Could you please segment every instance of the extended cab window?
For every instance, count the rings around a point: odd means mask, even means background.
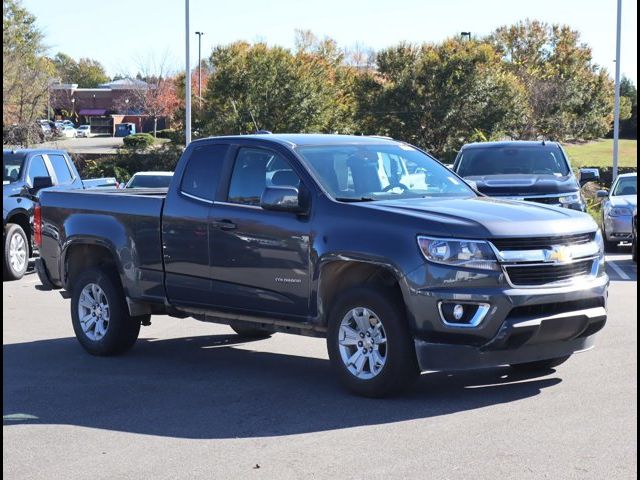
[[[68,163],[66,159],[63,155],[49,154],[48,157],[54,170],[57,182],[57,184],[67,184],[73,182],[73,176],[69,168]]]
[[[220,144],[214,145],[203,145],[194,148],[189,158],[182,178],[181,191],[187,194],[208,201],[213,201],[223,163],[228,149],[228,145]]]
[[[248,148],[241,148],[235,162],[229,187],[228,201],[232,203],[251,205],[260,205],[260,199],[267,186],[287,186],[298,187],[300,183],[299,177],[291,168],[287,161],[276,153],[267,150]]]
[[[36,177],[46,177],[50,176],[42,156],[38,155],[31,158],[28,173],[28,179],[29,183],[33,184],[33,179]]]

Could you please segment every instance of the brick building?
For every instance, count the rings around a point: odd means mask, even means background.
[[[139,106],[140,100],[146,90],[152,87],[140,80],[134,79],[122,79],[103,84],[96,88],[78,88],[78,84],[55,84],[51,86],[50,104],[56,118],[63,119],[70,119],[76,123],[92,125],[92,133],[114,135],[117,125],[121,123],[135,123],[137,132],[152,132],[154,127],[154,121],[152,117],[145,115]],[[159,117],[157,129],[168,128],[168,119],[164,117]]]

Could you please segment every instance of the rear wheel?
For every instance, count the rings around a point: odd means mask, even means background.
[[[408,330],[403,310],[392,294],[382,289],[374,287],[358,287],[349,290],[340,296],[330,313],[327,346],[332,367],[345,387],[356,394],[371,397],[381,397],[397,392],[408,387],[419,374],[414,345]]]
[[[244,338],[257,339],[264,338],[268,338],[272,336],[274,332],[268,328],[262,329],[245,325],[238,323],[231,323],[230,326],[238,335]]]
[[[511,367],[516,370],[527,372],[542,371],[551,369],[567,361],[572,355],[568,355],[566,356],[549,359],[537,361],[518,364],[512,364]]]
[[[150,320],[148,316],[133,317],[129,315],[124,293],[114,272],[97,268],[90,268],[78,276],[72,288],[71,311],[73,328],[79,342],[88,352],[94,355],[104,356],[120,354],[130,349],[135,343],[138,337],[141,322]]]
[[[27,236],[21,226],[17,224],[9,223],[4,228],[4,250],[3,269],[4,277],[8,280],[17,280],[23,277],[27,269],[29,256],[29,248]]]

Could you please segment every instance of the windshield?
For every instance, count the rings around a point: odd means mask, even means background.
[[[3,153],[3,185],[5,185],[16,182],[21,178],[21,174],[25,156],[17,154],[9,153]]]
[[[402,144],[381,145],[340,145],[299,147],[298,152],[322,185],[335,199],[346,201],[358,201],[399,198],[458,196],[475,196],[474,192],[452,172],[427,155],[410,146]]]
[[[633,195],[637,195],[637,176],[631,177],[619,177],[613,192],[613,196]]]
[[[463,177],[515,174],[567,176],[570,172],[569,167],[558,145],[539,145],[527,146],[505,146],[497,147],[493,146],[469,148],[462,151],[459,158],[457,169],[457,173]]]
[[[126,187],[129,188],[168,188],[171,181],[172,176],[168,175],[134,175]]]

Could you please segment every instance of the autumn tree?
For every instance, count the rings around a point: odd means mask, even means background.
[[[47,103],[49,86],[53,72],[52,64],[44,55],[46,49],[43,42],[43,35],[36,25],[36,18],[24,8],[18,0],[3,0],[3,124],[20,124],[32,122],[44,114]]]

